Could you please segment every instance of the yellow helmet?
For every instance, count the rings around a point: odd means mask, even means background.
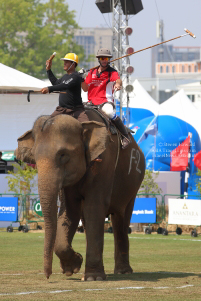
[[[77,65],[78,63],[78,56],[74,53],[69,53],[64,56],[66,57],[59,59],[64,61],[67,60],[72,61],[76,63]]]

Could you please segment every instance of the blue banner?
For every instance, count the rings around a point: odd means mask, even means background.
[[[156,198],[136,198],[131,218],[131,223],[155,223],[156,221]]]
[[[0,221],[9,221],[13,222],[18,220],[18,198],[16,197],[0,197]]]

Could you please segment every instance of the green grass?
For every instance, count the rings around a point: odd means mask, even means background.
[[[80,280],[84,269],[84,262],[80,273],[68,278],[60,272],[58,257],[54,256],[53,265],[53,274],[48,281],[43,274],[43,251],[44,235],[41,231],[24,233],[15,231],[12,233],[2,232],[0,234],[0,300],[35,300],[39,301],[50,300],[88,300],[151,300],[156,301],[161,300],[165,301],[174,300],[182,301],[189,300],[201,300],[201,237],[193,238],[188,235],[177,236],[172,234],[165,237],[161,235],[153,234],[149,235],[139,234],[130,234],[130,262],[134,272],[132,275],[113,275],[114,263],[114,242],[112,234],[105,234],[104,251],[104,264],[107,275],[107,280],[102,282],[83,282]],[[85,261],[85,248],[86,246],[84,234],[76,234],[74,239],[73,246],[75,250],[82,254]],[[18,294],[25,292],[29,294]]]

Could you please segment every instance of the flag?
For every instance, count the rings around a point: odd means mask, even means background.
[[[188,167],[188,156],[190,148],[190,136],[188,136],[178,147],[171,152],[171,156],[170,171],[181,171],[186,170],[186,167]]]
[[[158,130],[157,121],[156,123],[157,119],[157,116],[156,116],[147,127],[138,141],[138,145],[140,143],[148,137],[148,135],[156,135]]]
[[[201,151],[199,152],[194,156],[194,160],[193,160],[196,167],[201,170]]]

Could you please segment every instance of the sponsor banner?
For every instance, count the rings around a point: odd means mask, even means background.
[[[201,200],[189,199],[169,199],[168,202],[169,212],[168,219],[168,223],[171,224],[188,225],[192,225],[196,226],[201,225]]]
[[[134,207],[131,218],[131,223],[155,223],[156,221],[156,198],[136,198],[135,201]]]
[[[18,198],[16,197],[0,197],[0,221],[17,221],[18,219]]]

